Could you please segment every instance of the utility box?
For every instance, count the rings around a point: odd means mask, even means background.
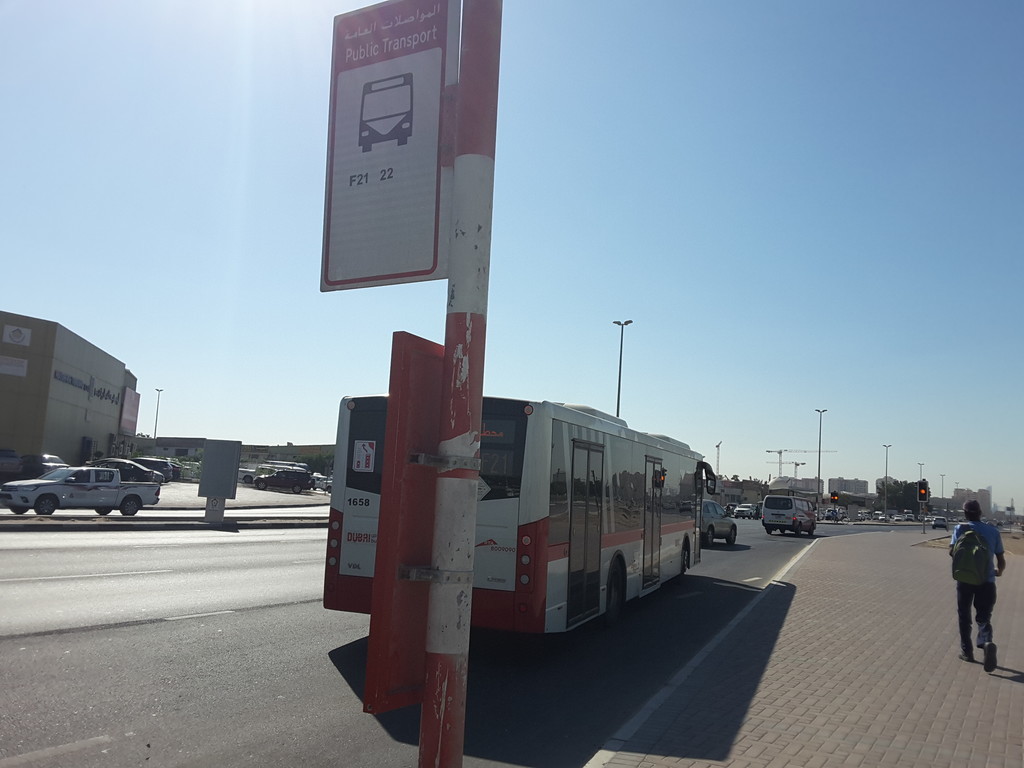
[[[198,495],[207,498],[205,516],[207,522],[219,522],[223,520],[225,500],[236,498],[241,448],[241,441],[206,440],[204,446],[203,465],[200,481]]]

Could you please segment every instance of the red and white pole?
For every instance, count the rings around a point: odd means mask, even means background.
[[[502,0],[464,0],[459,68],[451,231],[439,454],[445,465],[438,477],[432,567],[438,578],[430,584],[426,652],[426,678],[421,714],[419,768],[459,768],[463,761],[479,458],[492,210]]]

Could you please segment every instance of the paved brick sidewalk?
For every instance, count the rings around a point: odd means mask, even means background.
[[[990,676],[979,664],[960,662],[954,587],[945,550],[911,545],[927,537],[901,532],[821,537],[796,564],[672,681],[588,763],[588,768],[661,768],[665,766],[779,768],[898,767],[903,768],[1020,768],[1024,763],[1024,654],[1018,650],[1024,638],[1024,563],[1008,554],[1007,573],[997,581],[998,597],[993,621],[999,653],[998,667]]]

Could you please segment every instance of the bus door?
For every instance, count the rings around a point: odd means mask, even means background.
[[[661,529],[662,519],[662,497],[665,478],[665,472],[660,459],[646,457],[646,482],[644,512],[643,565],[643,589],[658,584],[660,578]]]
[[[567,610],[567,626],[572,625],[599,612],[600,588],[601,509],[603,494],[603,447],[574,440],[572,474],[572,481],[569,492],[570,529]]]
[[[692,565],[699,563],[701,558],[701,532],[703,528],[703,501],[706,495],[714,495],[717,490],[717,478],[709,464],[703,461],[698,461],[694,474],[694,519],[695,523],[693,544],[694,548],[691,561]]]

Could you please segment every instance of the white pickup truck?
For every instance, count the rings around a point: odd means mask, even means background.
[[[116,508],[125,516],[134,516],[142,506],[156,505],[159,501],[160,485],[156,483],[122,483],[118,469],[87,467],[66,467],[53,470],[38,478],[8,482],[0,486],[0,504],[7,507],[16,514],[24,514],[32,507],[38,515],[51,515],[56,509],[94,509],[99,515],[106,515]]]

